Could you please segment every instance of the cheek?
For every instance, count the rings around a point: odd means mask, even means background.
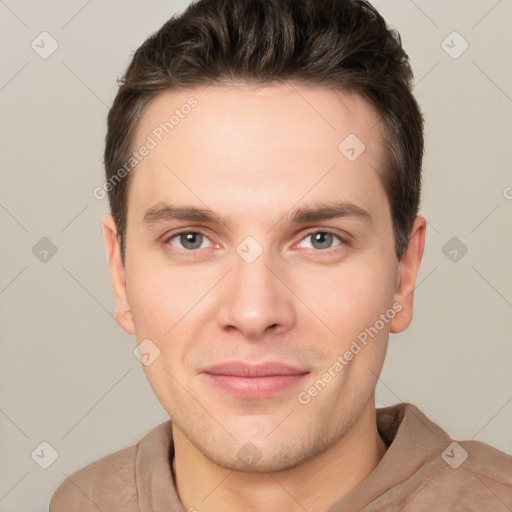
[[[324,270],[321,275],[317,272],[311,272],[310,276],[303,272],[296,285],[301,287],[304,301],[310,308],[335,334],[338,339],[348,340],[357,335],[361,330],[374,324],[381,314],[391,307],[394,294],[394,275],[389,262],[385,263],[381,258],[381,261],[366,262],[362,261],[345,262],[337,268]]]
[[[155,265],[141,264],[139,268],[132,268],[130,285],[127,284],[128,296],[133,316],[136,337],[139,344],[142,340],[149,339],[156,345],[159,356],[149,365],[142,367],[154,392],[161,402],[164,403],[170,390],[175,389],[179,382],[185,384],[187,376],[186,358],[198,337],[194,334],[196,327],[201,325],[201,308],[200,299],[211,285],[208,280],[203,284],[198,276],[193,277],[190,272],[186,272],[178,268],[170,269]]]
[[[161,339],[171,334],[174,327],[197,300],[197,290],[194,294],[194,286],[190,284],[190,279],[184,281],[184,277],[180,277],[179,272],[170,272],[152,265],[141,264],[137,267],[133,266],[127,274],[130,278],[127,282],[127,294],[134,320],[136,332],[145,337]]]

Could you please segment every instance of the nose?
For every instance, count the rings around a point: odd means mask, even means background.
[[[293,301],[293,295],[286,285],[285,273],[282,266],[274,266],[264,251],[255,262],[249,263],[235,253],[234,258],[234,267],[223,281],[218,302],[217,320],[222,330],[237,331],[239,335],[248,340],[260,340],[271,334],[276,335],[292,328],[296,320],[296,316]]]

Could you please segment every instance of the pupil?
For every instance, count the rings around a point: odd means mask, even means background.
[[[196,233],[188,233],[181,236],[182,243],[185,247],[192,248],[196,248],[200,246],[199,238],[200,234]],[[331,241],[332,235],[328,233],[320,233],[315,234],[314,240],[316,244],[317,241],[322,248],[328,247]],[[192,243],[192,247],[186,245],[189,243]]]
[[[191,249],[197,248],[201,245],[200,241],[198,242],[200,234],[196,233],[188,233],[186,234],[181,236],[181,241],[184,247]],[[192,247],[189,245],[186,244],[192,244]],[[196,240],[194,244],[194,239],[196,239]]]
[[[315,237],[314,236],[315,242],[320,242],[321,248],[325,248],[329,246],[330,245],[329,243],[331,240],[332,235],[328,233],[317,233]],[[326,240],[328,241],[326,243],[325,239]],[[322,239],[324,240],[322,243]]]

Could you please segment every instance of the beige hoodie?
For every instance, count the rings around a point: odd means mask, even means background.
[[[377,409],[377,422],[379,433],[388,446],[386,453],[374,469],[361,483],[326,512],[375,512],[379,511],[422,512],[467,511],[490,512],[512,512],[512,457],[486,444],[476,441],[454,442],[445,431],[431,421],[414,404],[400,403],[393,406]],[[154,428],[136,444],[106,456],[73,473],[58,487],[51,500],[49,512],[186,512],[177,495],[170,461],[173,456],[171,425],[170,420]]]

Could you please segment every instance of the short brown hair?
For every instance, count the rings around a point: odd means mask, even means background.
[[[422,114],[412,93],[413,74],[398,31],[387,27],[384,19],[368,2],[360,0],[199,0],[192,2],[182,14],[173,16],[137,49],[120,85],[117,95],[109,112],[104,159],[107,183],[130,157],[138,123],[148,102],[164,90],[238,82],[265,84],[291,82],[357,93],[370,102],[377,110],[384,124],[385,166],[380,176],[391,208],[396,257],[401,258],[419,208],[421,188],[421,170],[424,147]],[[130,178],[129,174],[108,190],[111,210],[117,225],[123,263],[125,259],[127,200]]]

